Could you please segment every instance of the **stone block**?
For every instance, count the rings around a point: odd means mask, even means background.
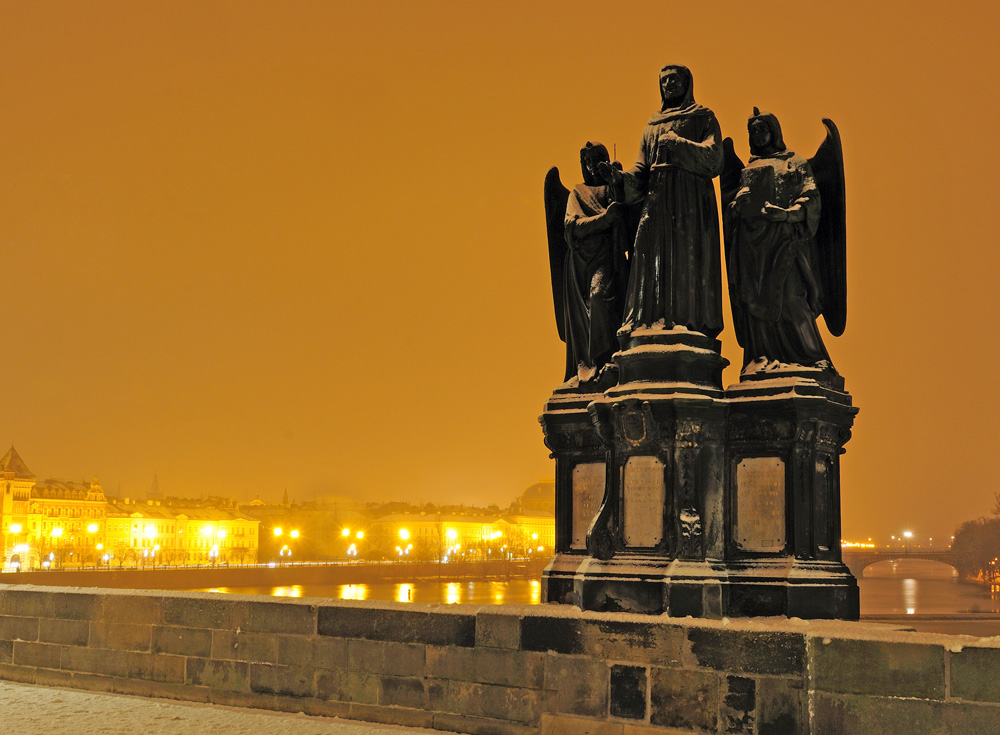
[[[435,719],[433,713],[415,709],[400,707],[388,707],[376,706],[355,702],[350,704],[349,715],[350,719],[409,727],[431,728]]]
[[[379,679],[377,675],[364,673],[334,670],[320,670],[315,673],[316,691],[316,696],[323,699],[374,704],[378,703]]]
[[[757,721],[758,735],[808,735],[809,726],[808,694],[803,680],[762,677],[756,681]]]
[[[397,706],[421,709],[426,706],[425,682],[422,678],[385,676],[378,676],[378,704],[385,706]]]
[[[13,640],[0,640],[0,664],[9,664],[12,662],[13,654]]]
[[[43,618],[39,620],[38,641],[43,642],[77,646],[86,646],[88,642],[90,625],[88,621]]]
[[[114,687],[113,691],[118,694],[150,698],[171,699],[184,701],[209,702],[212,693],[221,690],[212,690],[207,687],[193,686],[169,682],[164,682],[140,679],[116,679],[110,679]]]
[[[278,635],[277,640],[277,663],[287,665],[296,665],[307,666],[319,669],[346,669],[348,660],[347,653],[348,640],[343,639],[313,636],[309,637],[304,636]]]
[[[434,709],[458,714],[529,723],[537,722],[541,711],[541,692],[522,688],[454,681],[447,681],[443,705]]]
[[[543,713],[541,717],[541,735],[623,735],[623,724],[619,722],[582,718],[563,714]]]
[[[612,665],[610,673],[610,713],[612,717],[624,718],[638,720],[645,720],[647,715],[647,695],[648,683],[647,668],[640,666]]]
[[[59,669],[61,658],[61,646],[54,644],[19,641],[13,641],[13,664],[20,666],[28,666],[52,669]]]
[[[475,645],[476,616],[472,614],[440,611],[426,612],[418,610],[384,609],[356,606],[329,605],[318,607],[318,633],[325,636],[411,643],[468,646]]]
[[[8,589],[0,591],[0,610],[9,615],[28,617],[88,620],[95,618],[100,605],[100,597],[92,593],[70,591],[63,588],[51,591],[19,590]]]
[[[449,713],[434,713],[431,726],[436,730],[448,732],[461,732],[473,735],[538,735],[538,730],[536,726],[518,723],[507,720],[473,717]]]
[[[150,594],[139,594],[105,593],[102,597],[95,619],[100,621],[114,623],[151,624],[158,624],[161,619],[161,599],[158,595]]]
[[[608,713],[609,667],[602,661],[587,657],[556,654],[550,654],[546,656],[544,664],[544,688],[555,693],[554,704],[555,710],[560,713],[599,717],[606,717]]]
[[[186,659],[185,683],[191,685],[212,687],[236,691],[249,691],[249,663],[237,661],[220,661],[190,657]]]
[[[806,671],[806,658],[805,635],[778,631],[768,632],[746,631],[727,628],[690,627],[687,632],[690,650],[683,658],[684,665],[704,667],[731,673],[777,675],[804,675]]]
[[[259,693],[267,693],[298,697],[310,697],[315,695],[314,673],[313,669],[296,666],[281,666],[269,663],[250,663],[250,690]]]
[[[241,626],[241,632],[256,633],[310,635],[316,634],[316,606],[290,602],[261,602],[253,601],[248,603],[248,615],[246,624]]]
[[[541,688],[543,684],[545,654],[501,649],[428,646],[426,650],[426,674],[436,678],[534,688]]]
[[[113,678],[114,677],[50,669],[37,669],[34,683],[38,686],[49,687],[59,687],[111,693],[115,691],[115,683],[126,680]]]
[[[140,679],[158,682],[184,683],[185,679],[185,660],[184,656],[158,653],[129,652],[126,657],[127,674],[129,679]]]
[[[743,735],[754,735],[754,727],[756,703],[756,684],[754,679],[733,675],[722,678],[723,689],[721,698],[719,715],[721,732],[726,733],[737,733]]]
[[[350,640],[347,644],[348,670],[366,673],[385,674],[400,676],[423,676],[425,663],[425,647],[417,644],[397,643],[384,641]]]
[[[135,625],[120,623],[90,622],[89,643],[90,647],[138,651],[150,651],[152,625]]]
[[[0,680],[31,684],[35,682],[36,669],[32,668],[26,668],[10,664],[0,663]]]
[[[498,605],[498,609],[492,609],[488,607],[480,609],[476,614],[475,641],[476,647],[484,647],[510,649],[520,649],[521,635],[521,611],[513,611]]]
[[[206,658],[212,656],[212,632],[204,629],[169,626],[153,626],[151,633],[151,650],[155,653],[163,653]]]
[[[211,636],[211,658],[222,660],[236,660],[237,639],[237,635],[235,631],[225,630],[212,630],[208,631]]]
[[[980,702],[1000,702],[1000,649],[965,647],[958,653],[950,653],[950,696],[957,698]]]
[[[163,625],[196,628],[231,630],[245,627],[248,616],[248,603],[243,600],[212,599],[208,598],[176,595],[178,596],[164,596],[161,600],[161,621]]]
[[[651,668],[650,721],[652,725],[700,730],[716,731],[718,722],[719,700],[719,675],[710,672],[663,668]]]
[[[121,677],[127,676],[127,652],[123,650],[104,649],[64,646],[61,650],[61,668],[67,671],[71,671]]]
[[[965,703],[936,701],[908,698],[883,697],[815,692],[812,697],[812,735],[849,735],[853,733],[877,733],[914,735],[973,734],[977,735],[1000,732],[1000,706],[985,704],[972,705]]]
[[[38,641],[39,623],[39,618],[7,615],[0,615],[0,640],[13,640],[34,641]]]
[[[811,678],[809,688],[823,691],[932,699],[943,699],[945,694],[944,647],[936,645],[881,641],[834,639],[816,637],[810,639]]]
[[[539,615],[525,615],[522,624],[521,649],[528,651],[550,651],[556,653],[589,655],[610,661],[679,665],[687,644],[682,626],[677,625],[643,621],[569,618]]]
[[[236,646],[232,656],[237,660],[242,660],[259,663],[275,663],[277,659],[277,645],[276,636],[263,633],[246,633],[241,631],[236,634]]]

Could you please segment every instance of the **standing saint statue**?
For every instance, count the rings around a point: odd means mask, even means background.
[[[559,336],[566,344],[566,370],[564,379],[570,388],[595,380],[609,363],[617,345],[616,332],[622,321],[622,295],[627,274],[626,250],[631,244],[625,233],[624,205],[618,202],[612,186],[604,184],[598,170],[599,164],[610,164],[609,152],[602,144],[589,142],[579,151],[584,182],[569,191],[562,185],[557,168],[553,167],[546,176],[544,188],[553,294]]]
[[[786,149],[777,117],[754,108],[748,127],[751,157],[745,168],[733,150],[731,138],[725,141],[725,169],[721,184],[723,199],[729,286],[736,336],[744,350],[743,375],[791,364],[835,372],[815,321],[821,313],[833,335],[842,335],[846,321],[846,252],[843,162],[839,132],[831,120],[824,119],[828,135],[811,161]]]
[[[646,126],[635,166],[627,172],[618,172],[605,163],[599,170],[607,182],[623,187],[626,203],[642,202],[642,209],[630,262],[630,275],[625,302],[624,325],[619,333],[623,338],[638,327],[687,328],[714,338],[722,331],[720,238],[717,205],[712,179],[721,173],[723,164],[721,131],[713,111],[694,102],[692,74],[684,65],[665,65],[660,73],[661,109],[652,116]]]

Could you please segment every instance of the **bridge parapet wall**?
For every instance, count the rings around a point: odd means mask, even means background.
[[[465,606],[270,598],[253,596],[0,585],[0,678],[37,684],[309,713],[473,733],[507,735],[593,733],[604,735],[663,735],[667,732],[777,734],[992,732],[1000,718],[1000,644],[962,636],[918,634],[873,624],[776,619],[717,621],[584,612],[565,606]]]

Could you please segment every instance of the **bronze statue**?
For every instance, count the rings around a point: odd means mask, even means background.
[[[599,168],[606,181],[624,187],[625,203],[642,202],[642,210],[631,258],[622,334],[624,339],[634,328],[660,326],[669,329],[679,325],[714,338],[722,331],[720,238],[716,199],[712,179],[721,173],[723,161],[720,129],[713,111],[694,102],[692,74],[684,65],[665,65],[660,73],[661,109],[648,120],[635,166],[622,174],[606,164]]]
[[[603,184],[597,165],[610,163],[607,148],[599,143],[589,143],[579,152],[584,182],[570,191],[561,184],[557,167],[551,168],[546,176],[544,188],[554,306],[559,336],[566,344],[566,370],[564,379],[570,388],[599,378],[615,350],[617,330],[622,320],[622,295],[627,274],[626,250],[629,245],[624,222],[624,205],[620,203],[611,186]]]
[[[815,321],[822,313],[832,334],[840,336],[846,324],[846,244],[843,161],[839,132],[831,120],[823,119],[828,134],[814,158],[808,160],[786,149],[777,117],[756,108],[748,123],[751,158],[746,168],[736,155],[729,137],[725,142],[725,170],[721,182],[725,221],[727,266],[734,323],[738,341],[744,349],[743,374],[748,374],[789,364],[835,372]]]

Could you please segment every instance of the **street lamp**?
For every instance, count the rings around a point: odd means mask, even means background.
[[[913,535],[911,531],[904,531],[903,535],[905,539],[905,548],[907,556],[910,552],[910,540]]]

